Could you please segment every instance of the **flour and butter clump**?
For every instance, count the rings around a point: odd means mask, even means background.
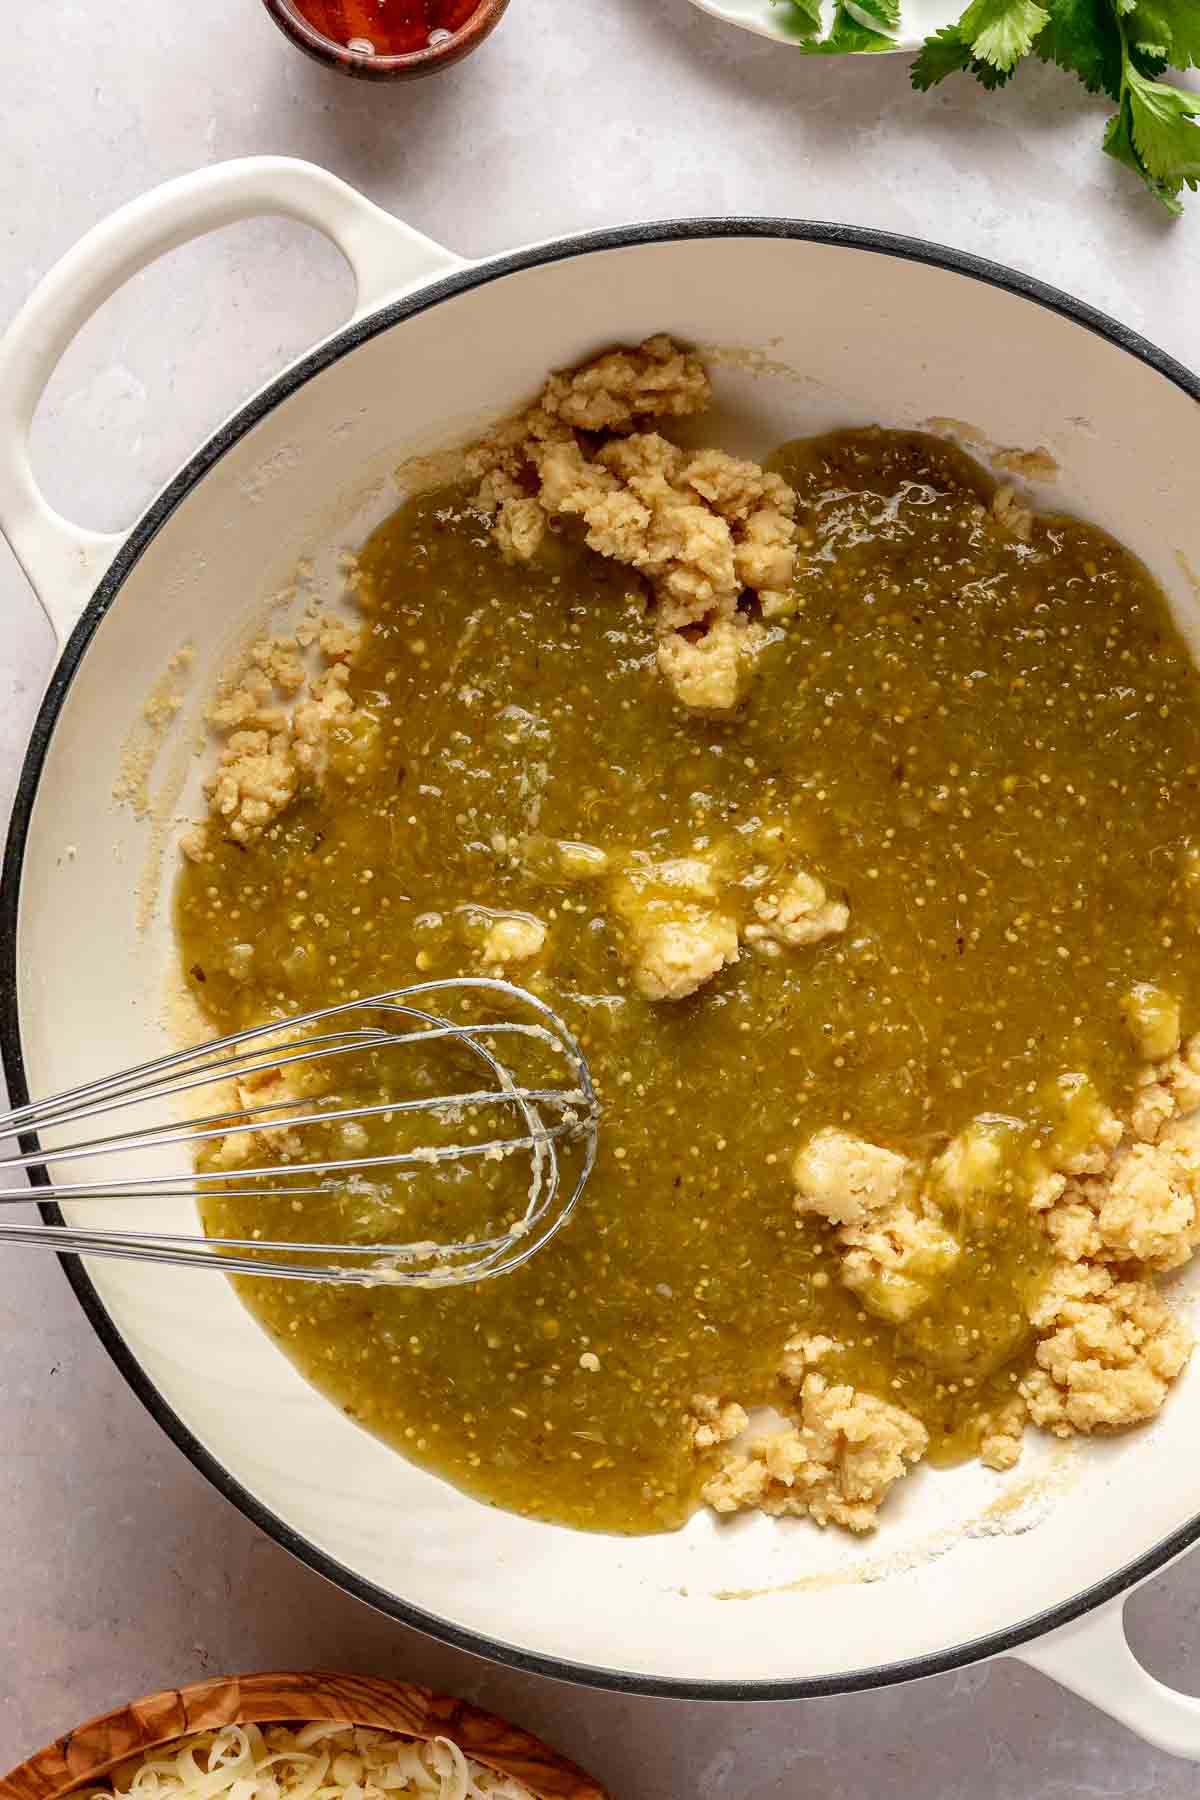
[[[638,992],[648,1000],[672,1002],[688,998],[740,959],[744,947],[771,957],[789,951],[808,951],[845,933],[851,914],[847,901],[832,898],[823,881],[790,863],[787,826],[767,824],[750,837],[720,839],[689,856],[659,859],[639,850],[608,859],[617,869],[609,887],[611,909],[619,924],[623,952]]]
[[[521,417],[497,429],[468,457],[469,466],[481,479],[477,502],[492,518],[496,540],[505,555],[520,561],[536,556],[553,521],[578,518],[590,548],[642,575],[654,596],[659,668],[685,707],[717,715],[735,708],[759,659],[795,606],[792,588],[799,543],[794,492],[781,477],[718,449],[686,451],[649,426],[702,413],[710,399],[710,381],[700,360],[660,335],[631,350],[614,351],[569,374],[551,376],[537,402]]]
[[[1143,1072],[1127,1129],[1082,1077],[1065,1077],[1058,1085],[1069,1110],[1033,1156],[1013,1121],[977,1120],[926,1166],[836,1127],[819,1131],[796,1153],[791,1171],[797,1212],[833,1235],[843,1286],[862,1301],[865,1316],[904,1326],[929,1315],[963,1255],[955,1230],[974,1208],[1025,1204],[1039,1220],[1045,1237],[1045,1267],[1026,1284],[1022,1322],[1032,1346],[1032,1366],[1011,1375],[1012,1392],[979,1418],[975,1451],[986,1465],[1001,1471],[1015,1466],[1027,1422],[1060,1437],[1130,1428],[1155,1416],[1190,1357],[1193,1335],[1153,1283],[1153,1275],[1180,1267],[1200,1246],[1200,1118],[1180,1115],[1200,1104],[1200,1038],[1180,1048],[1176,1008],[1174,1026],[1154,1039],[1164,1058]],[[888,1491],[926,1453],[927,1433],[905,1409],[829,1382],[809,1367],[845,1348],[829,1340],[797,1340],[788,1345],[780,1364],[778,1387],[793,1421],[782,1431],[753,1436],[743,1406],[708,1395],[697,1406],[692,1442],[709,1471],[701,1491],[706,1502],[720,1513],[755,1507],[768,1512],[805,1512],[816,1521],[869,1530]]]
[[[490,515],[503,554],[520,562],[536,556],[552,520],[580,519],[589,547],[643,576],[655,597],[659,667],[684,706],[718,714],[735,708],[759,657],[791,612],[798,540],[795,495],[783,478],[715,449],[686,453],[644,424],[694,416],[708,405],[711,384],[700,360],[659,336],[637,349],[615,351],[570,374],[551,376],[537,403],[466,454],[467,468],[480,479],[476,503]],[[265,638],[251,650],[250,667],[211,709],[210,722],[224,737],[217,768],[205,783],[212,811],[234,840],[248,841],[282,815],[308,783],[319,782],[332,745],[364,749],[376,721],[355,711],[346,692],[348,665],[361,638],[356,628],[330,614],[289,634]],[[316,675],[305,657],[315,639],[328,667]]]
[[[700,1490],[703,1502],[719,1515],[755,1508],[773,1516],[804,1515],[819,1525],[836,1524],[858,1533],[871,1529],[888,1490],[925,1454],[929,1437],[921,1422],[903,1409],[844,1383],[831,1382],[814,1366],[837,1347],[829,1339],[797,1338],[789,1342],[780,1371],[792,1420],[782,1428],[755,1433],[742,1406],[699,1395],[693,1402],[692,1435],[696,1453],[707,1457],[712,1467]]]
[[[368,708],[355,706],[347,691],[350,663],[361,643],[361,630],[333,614],[304,620],[292,633],[265,636],[250,648],[247,668],[220,692],[208,711],[208,723],[220,741],[215,768],[203,781],[210,816],[184,833],[181,847],[195,861],[205,857],[211,830],[244,845],[254,840],[281,818],[304,791],[320,787],[331,760],[350,782],[368,776],[379,734],[379,717]]]

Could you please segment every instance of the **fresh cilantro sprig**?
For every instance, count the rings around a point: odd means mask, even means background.
[[[1183,190],[1200,188],[1200,96],[1160,78],[1168,68],[1200,67],[1200,0],[971,0],[958,22],[927,38],[912,67],[912,85],[923,92],[956,72],[968,72],[989,89],[1005,85],[1024,57],[1033,56],[1075,74],[1090,92],[1107,95],[1116,105],[1102,141],[1105,152],[1132,170],[1173,214],[1181,213]],[[890,48],[899,22],[899,0],[838,0],[830,30],[822,35],[821,0],[789,0],[801,43],[811,53]]]
[[[1174,213],[1180,213],[1182,191],[1200,186],[1200,97],[1157,78],[1169,65],[1183,69],[1200,63],[1200,4],[1195,0],[1044,0],[973,0],[958,23],[929,38],[913,65],[912,80],[917,89],[926,89],[958,69],[969,70],[991,87],[1008,79],[1023,56],[1031,53],[1076,74],[1090,91],[1107,94],[1118,107],[1105,132],[1103,149],[1139,175],[1153,193]]]

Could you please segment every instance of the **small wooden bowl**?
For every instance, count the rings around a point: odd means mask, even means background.
[[[476,1762],[522,1781],[539,1800],[611,1800],[607,1793],[576,1766],[522,1730],[457,1699],[391,1680],[305,1671],[221,1678],[151,1695],[89,1722],[52,1743],[0,1780],[0,1800],[59,1800],[77,1789],[102,1782],[123,1762],[190,1734],[231,1724],[299,1724],[323,1720],[374,1728],[422,1740],[445,1736]]]
[[[302,15],[292,0],[263,0],[268,14],[290,42],[319,63],[355,78],[381,81],[418,77],[434,73],[457,62],[469,54],[491,33],[506,9],[510,0],[480,0],[470,19],[445,39],[424,49],[397,55],[374,55],[355,50],[327,36]]]

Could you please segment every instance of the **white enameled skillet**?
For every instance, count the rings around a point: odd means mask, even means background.
[[[1110,320],[1028,278],[930,244],[826,224],[754,219],[695,220],[588,234],[469,264],[405,227],[321,169],[274,158],[215,167],[153,191],[91,232],[40,285],[0,345],[0,522],[50,617],[62,647],[21,775],[0,896],[0,1035],[16,1102],[160,1050],[171,932],[162,897],[147,926],[135,901],[155,825],[113,805],[112,786],[143,698],[183,640],[198,657],[186,704],[156,769],[186,776],[172,816],[194,808],[203,695],[238,633],[306,558],[316,583],[333,576],[333,555],[396,498],[390,473],[405,456],[442,446],[532,393],[547,369],[657,330],[742,353],[717,357],[714,441],[751,449],[837,424],[917,425],[932,415],[972,422],[996,444],[1050,448],[1063,472],[1049,499],[1100,520],[1148,561],[1192,635],[1200,624],[1199,387],[1195,376]],[[674,1536],[628,1540],[569,1532],[487,1508],[385,1449],[306,1385],[220,1279],[202,1273],[67,1263],[74,1292],[127,1378],[166,1431],[225,1494],[300,1558],[376,1606],[469,1649],[568,1680],[688,1698],[794,1698],[898,1682],[1007,1653],[1047,1670],[1163,1747],[1200,1757],[1200,1702],[1166,1690],[1136,1665],[1121,1630],[1123,1598],[1200,1536],[1200,1368],[1187,1373],[1155,1426],[1065,1461],[1043,1448],[1006,1479],[976,1468],[913,1476],[893,1498],[870,1545],[759,1517],[724,1526],[704,1515]],[[29,472],[27,432],[40,391],[72,334],[124,279],[172,246],[239,218],[282,213],[325,230],[354,266],[359,296],[352,320],[255,396],[189,460],[128,534],[82,532],[46,506]]]

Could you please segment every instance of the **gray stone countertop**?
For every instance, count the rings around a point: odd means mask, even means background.
[[[772,213],[845,220],[931,237],[1012,264],[1094,302],[1193,366],[1200,357],[1200,201],[1174,226],[1097,149],[1104,111],[1057,72],[1037,66],[995,97],[960,82],[920,101],[910,94],[904,57],[814,62],[716,23],[677,0],[515,0],[492,41],[458,69],[414,88],[364,88],[310,65],[282,41],[255,0],[206,0],[204,5],[68,0],[53,8],[9,8],[0,35],[6,149],[0,171],[0,323],[12,315],[33,283],[93,221],[157,182],[210,161],[265,151],[320,161],[428,234],[472,255],[579,228],[698,213]],[[803,1704],[686,1706],[576,1690],[487,1664],[382,1619],[297,1564],[208,1487],[123,1386],[51,1261],[17,1251],[0,1266],[0,1770],[98,1709],[209,1673],[310,1666],[397,1674],[455,1690],[539,1730],[603,1776],[624,1800],[854,1800],[919,1793],[927,1800],[1182,1799],[1197,1792],[1195,1768],[1159,1754],[1028,1670],[1003,1661],[908,1687]],[[129,522],[191,446],[249,389],[345,316],[350,281],[336,253],[305,230],[269,221],[230,229],[178,253],[130,284],[83,333],[55,376],[35,429],[36,462],[49,497],[79,522],[113,528]],[[6,547],[0,544],[0,803],[6,810],[52,651],[51,634]],[[1135,1647],[1157,1675],[1200,1693],[1200,1556],[1135,1595],[1128,1612]]]

